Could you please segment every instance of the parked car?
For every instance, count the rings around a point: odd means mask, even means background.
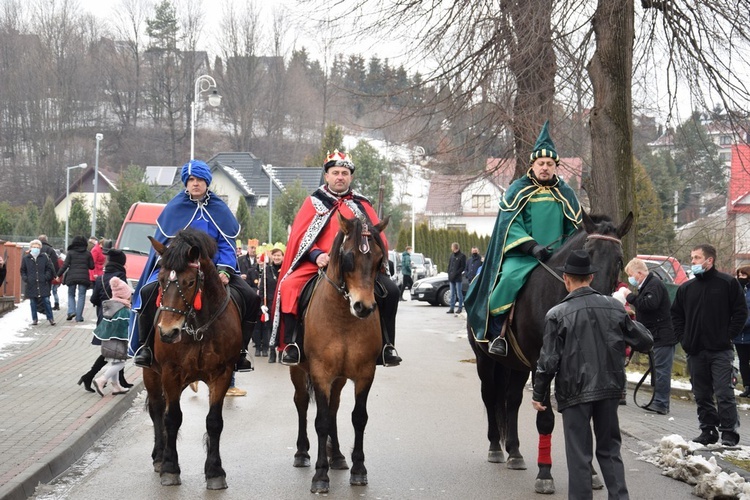
[[[437,268],[435,264],[433,262],[431,258],[427,257],[425,257],[426,278],[427,277],[432,277],[437,275]]]
[[[683,267],[678,260],[671,256],[649,255],[637,255],[637,257],[645,262],[649,270],[654,271],[667,284],[680,285],[690,279]]]
[[[388,253],[389,262],[390,262],[391,279],[400,287],[403,281],[403,276],[401,272],[401,253],[400,253],[391,249]]]
[[[411,257],[412,267],[412,279],[416,281],[427,277],[426,271],[425,260],[425,256],[421,253],[412,253]]]
[[[425,301],[432,305],[450,306],[450,289],[449,285],[448,274],[444,272],[435,276],[415,281],[411,290],[411,300]],[[464,277],[462,287],[465,296],[470,283]]]

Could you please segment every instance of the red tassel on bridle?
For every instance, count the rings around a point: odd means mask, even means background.
[[[163,292],[162,288],[160,286],[156,301],[156,305],[157,307],[161,307],[162,298]]]
[[[200,311],[202,307],[202,289],[198,289],[195,295],[194,300],[193,306],[196,311]]]

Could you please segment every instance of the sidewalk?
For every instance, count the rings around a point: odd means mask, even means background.
[[[136,385],[126,395],[101,397],[96,393],[89,393],[76,383],[82,374],[89,370],[99,353],[99,348],[90,344],[95,323],[95,310],[88,302],[84,312],[85,322],[66,321],[65,307],[55,313],[56,326],[50,326],[41,315],[39,326],[29,327],[24,336],[31,340],[9,346],[5,351],[12,353],[0,361],[0,499],[22,500],[31,496],[38,484],[48,482],[71,466],[131,406],[134,399],[143,387],[139,369],[128,363],[125,379]],[[28,302],[22,302],[18,307],[28,309]]]

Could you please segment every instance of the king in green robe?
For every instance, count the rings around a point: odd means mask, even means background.
[[[554,250],[563,244],[566,238],[574,233],[582,220],[580,205],[572,188],[554,173],[559,160],[548,132],[548,123],[545,123],[531,155],[531,166],[524,177],[512,182],[500,203],[500,212],[495,224],[483,266],[479,275],[472,281],[465,300],[469,324],[476,341],[488,342],[500,333],[490,328],[490,316],[502,316],[508,313],[517,295],[531,272],[539,263],[539,259],[546,260]],[[553,158],[555,168],[548,167],[548,178],[541,180],[533,173],[534,163],[539,158]]]

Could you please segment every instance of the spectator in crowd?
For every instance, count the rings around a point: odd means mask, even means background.
[[[632,304],[635,309],[636,319],[650,330],[654,340],[653,354],[654,386],[654,394],[653,401],[644,409],[663,415],[669,414],[672,370],[677,341],[672,325],[670,309],[671,303],[667,288],[659,277],[653,272],[649,271],[645,262],[637,258],[633,258],[625,267],[629,283],[636,288],[636,292],[630,293],[625,297],[628,304]]]
[[[739,422],[732,380],[734,353],[732,341],[742,330],[748,317],[748,308],[742,287],[735,277],[718,271],[716,267],[717,252],[715,248],[707,243],[695,246],[691,252],[691,269],[695,278],[684,283],[678,288],[671,310],[672,321],[675,333],[685,351],[701,432],[693,441],[705,445],[716,443],[721,432],[721,443],[725,446],[737,446],[740,437],[738,433]]]
[[[258,262],[257,253],[258,239],[252,239],[248,241],[248,246],[246,254],[238,258],[238,262],[242,279],[243,279],[257,292],[259,288],[259,283],[260,267]]]
[[[293,222],[273,306],[273,320],[272,343],[276,342],[277,336],[281,330],[283,335],[279,340],[286,344],[281,362],[288,365],[298,365],[303,352],[302,344],[304,332],[301,328],[297,332],[298,316],[298,300],[304,286],[319,270],[327,267],[332,244],[339,229],[338,215],[349,218],[358,217],[372,226],[378,223],[379,219],[369,200],[351,189],[355,168],[349,154],[335,150],[323,162],[325,183],[304,201]],[[402,360],[394,347],[396,317],[399,289],[387,274],[384,266],[376,278],[378,286],[385,290],[384,294],[375,294],[381,321],[381,331],[383,339],[383,353],[381,362],[385,366],[398,366]],[[381,234],[386,245],[385,235]]]
[[[478,247],[472,247],[471,251],[471,255],[466,264],[465,277],[470,283],[478,273],[482,265],[482,256],[480,255]]]
[[[269,357],[268,363],[276,363],[276,346],[269,345],[271,336],[272,326],[270,312],[271,306],[273,302],[280,271],[284,256],[283,250],[278,246],[274,246],[270,251],[270,257],[265,263],[261,271],[260,282],[261,286],[259,290],[261,301],[261,310],[262,312],[259,324],[260,330],[260,336],[259,343],[255,344],[261,346],[261,355]]]
[[[737,353],[739,369],[744,388],[739,397],[750,397],[750,316],[739,335],[735,337],[733,342]],[[737,269],[736,274],[738,280],[744,292],[747,305],[750,309],[750,266],[746,265]]]
[[[118,374],[122,372],[127,358],[128,325],[130,314],[130,308],[133,289],[124,281],[114,275],[108,282],[112,295],[111,300],[121,305],[117,311],[110,317],[106,314],[94,330],[94,335],[103,343],[110,341],[122,342],[124,355],[120,357],[105,358],[109,363],[104,373],[93,381],[96,391],[100,396],[104,396],[104,389],[108,383],[111,387],[113,395],[125,394],[129,389],[120,385]]]
[[[635,320],[635,313],[632,308],[627,302],[626,298],[630,293],[628,285],[622,282],[618,282],[615,286],[615,292],[611,295],[619,301],[623,306],[631,319]],[[632,349],[627,345],[626,350],[625,368],[628,366],[632,356]],[[627,405],[627,387],[624,387],[621,396],[619,404],[622,405]]]
[[[36,239],[30,242],[30,249],[28,253],[24,255],[21,261],[21,278],[25,285],[25,297],[29,299],[32,318],[32,325],[38,325],[38,308],[42,307],[50,324],[54,326],[55,322],[50,303],[51,282],[55,275],[52,263],[47,255],[41,251],[42,247],[42,242]]]
[[[102,322],[102,305],[105,300],[112,299],[112,293],[110,285],[110,280],[115,277],[127,283],[125,266],[126,262],[126,255],[121,250],[115,249],[109,249],[106,254],[107,259],[103,270],[103,274],[95,281],[90,301],[95,306],[97,314],[97,326]],[[91,385],[96,374],[105,366],[107,362],[103,355],[99,355],[89,371],[80,377],[77,385],[83,385],[85,390],[91,392],[95,392]],[[128,388],[133,386],[125,380],[124,368],[119,371],[119,384],[123,387]],[[98,346],[102,345],[100,339],[94,334],[91,344]]]
[[[561,303],[549,310],[546,316],[542,347],[534,376],[532,406],[538,411],[546,410],[545,402],[553,377],[558,411],[562,414],[566,455],[568,468],[568,499],[592,499],[591,464],[593,460],[591,426],[596,438],[596,454],[610,498],[627,499],[628,494],[621,454],[621,436],[617,412],[621,393],[625,384],[625,346],[629,345],[641,352],[650,350],[653,342],[651,335],[644,326],[630,319],[624,308],[611,297],[601,295],[589,286],[597,269],[591,265],[589,254],[584,250],[576,250],[569,255],[562,270],[564,283],[568,294]]]
[[[1,255],[0,258],[0,287],[4,284],[6,276],[7,268],[6,270],[6,265],[3,257]],[[2,293],[1,291],[0,294]]]
[[[461,314],[462,312],[464,303],[462,286],[464,270],[466,269],[466,256],[460,250],[460,246],[458,242],[451,243],[451,254],[449,258],[448,273],[450,292],[450,301],[448,314]],[[458,302],[458,308],[454,309],[456,302]]]
[[[573,189],[557,175],[559,158],[545,122],[530,156],[530,166],[525,176],[516,180],[508,187],[500,203],[500,212],[485,257],[482,273],[475,278],[467,294],[466,303],[470,330],[478,342],[490,342],[488,349],[494,356],[507,356],[507,342],[505,338],[505,323],[518,293],[535,267],[545,261],[575,232],[582,220],[580,205]]]
[[[89,240],[90,251],[94,262],[94,267],[90,274],[92,285],[96,278],[103,274],[103,270],[106,259],[104,250],[102,245],[105,241],[104,237],[98,240],[92,236]]]
[[[59,301],[58,290],[60,283],[57,274],[60,268],[60,260],[56,251],[49,243],[46,235],[42,234],[37,237],[42,244],[42,252],[48,256],[53,265],[55,273],[55,277],[52,282],[51,287],[51,293],[54,300],[54,303],[52,307],[53,310],[60,310]]]
[[[402,280],[399,297],[401,301],[406,301],[403,297],[403,292],[407,289],[411,290],[413,285],[411,260],[412,246],[407,246],[401,256],[401,267],[400,271],[402,275]]]
[[[62,267],[58,272],[58,276],[62,276],[64,284],[68,287],[68,293],[67,320],[72,320],[75,316],[76,322],[84,322],[83,314],[85,303],[85,295],[88,288],[91,284],[89,271],[94,269],[94,260],[87,248],[87,242],[85,238],[79,235],[74,237],[67,249],[66,257]]]

